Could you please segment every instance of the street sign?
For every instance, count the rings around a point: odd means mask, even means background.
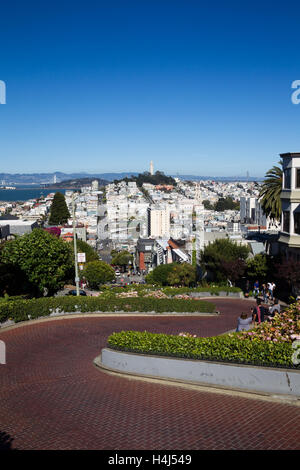
[[[86,254],[84,253],[78,253],[77,255],[78,259],[78,263],[85,263],[86,261]]]

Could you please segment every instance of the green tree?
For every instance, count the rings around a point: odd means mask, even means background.
[[[54,196],[52,204],[50,210],[49,225],[60,225],[66,223],[70,215],[68,208],[66,204],[65,197],[62,193],[58,192],[54,194]]]
[[[19,269],[24,273],[24,277],[29,281],[35,290],[35,295],[43,295],[46,289],[48,294],[52,294],[61,288],[65,281],[69,279],[74,267],[72,255],[72,251],[69,245],[46,231],[42,229],[34,229],[31,233],[24,235],[6,243],[0,253],[0,261],[7,265],[12,265]]]
[[[112,250],[111,255],[112,257],[111,264],[118,266],[121,266],[124,270],[131,260],[132,263],[133,259],[133,255],[128,252],[127,250],[123,250],[118,252],[114,250]]]
[[[203,200],[203,205],[206,210],[214,210],[214,205],[211,204],[209,200]]]
[[[237,262],[236,267],[239,263],[245,269],[245,261],[249,254],[249,248],[245,245],[240,245],[228,239],[218,239],[208,245],[207,245],[201,253],[201,262],[209,272],[213,274],[214,279],[218,282],[223,282],[227,280],[229,276],[233,271],[233,265]],[[241,269],[239,275],[241,275]],[[231,279],[234,281],[237,279]]]
[[[172,271],[174,267],[178,264],[176,263],[172,263],[168,264],[162,264],[156,267],[152,272],[147,275],[145,279],[147,283],[152,284],[160,285],[164,286],[169,285],[168,276]]]
[[[99,260],[100,261],[92,261],[86,264],[83,269],[80,273],[80,277],[86,279],[90,288],[94,289],[98,289],[100,285],[105,283],[110,282],[115,278],[115,271],[111,266],[104,262]]]
[[[266,279],[268,275],[269,269],[268,257],[264,254],[257,254],[252,258],[247,260],[247,276],[251,279],[257,279],[261,281]]]
[[[225,198],[219,198],[219,199],[214,206],[214,210],[216,211],[220,211],[221,212],[227,210],[239,210],[240,206],[238,202],[236,202],[231,198],[233,197],[227,197]]]
[[[280,195],[282,190],[282,185],[283,173],[282,166],[283,162],[282,159],[278,162],[280,166],[274,166],[269,170],[267,172],[259,193],[260,201],[261,206],[266,216],[268,216],[274,220],[280,220],[282,212]]]
[[[168,279],[168,284],[172,286],[186,286],[195,285],[197,276],[196,273],[196,267],[188,263],[181,263],[183,264],[178,264],[174,266],[173,265],[172,271],[168,274],[167,281]]]

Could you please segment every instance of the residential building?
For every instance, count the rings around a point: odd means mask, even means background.
[[[280,250],[285,253],[288,258],[291,257],[300,262],[300,153],[286,153],[280,155],[283,161],[283,180],[281,196],[282,208],[281,230],[279,238]]]
[[[4,227],[8,225],[9,225],[10,235],[24,235],[24,234],[32,232],[33,229],[39,227],[37,221],[31,221],[33,220],[28,221],[24,220],[17,219],[19,220],[0,220],[0,227]]]
[[[150,207],[152,208],[148,208],[148,219],[149,223],[148,228],[148,236],[155,238],[170,237],[170,209],[160,209]]]

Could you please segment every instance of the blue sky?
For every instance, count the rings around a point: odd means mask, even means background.
[[[149,0],[131,1],[55,1],[49,2],[12,0],[0,6],[0,80],[5,81],[7,88],[6,105],[0,105],[0,151],[1,171],[12,172],[85,171],[89,173],[113,171],[146,171],[152,159],[155,168],[171,174],[187,174],[219,176],[245,176],[247,171],[253,176],[261,176],[278,161],[280,152],[300,151],[300,106],[291,103],[292,81],[300,79],[299,42],[299,23],[300,9],[296,2],[284,2],[280,5],[269,2],[217,2]]]

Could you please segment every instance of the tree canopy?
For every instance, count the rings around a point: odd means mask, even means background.
[[[249,254],[249,247],[245,245],[240,245],[228,239],[218,239],[205,247],[201,254],[201,261],[209,272],[213,274],[214,279],[218,282],[225,281],[230,278],[233,282],[242,275],[246,268],[246,264],[245,261]]]
[[[126,250],[116,251],[117,250],[112,250],[111,255],[112,257],[111,264],[118,266],[126,267],[129,263],[131,261],[132,263],[133,259],[133,255],[131,254]]]
[[[169,264],[163,264],[158,266],[150,273],[146,277],[146,282],[151,284],[155,284],[165,286],[169,285],[172,286],[182,285],[183,286],[189,286],[196,283],[196,267],[188,263],[171,263]]]
[[[34,229],[31,233],[26,234],[11,241],[6,242],[0,254],[0,261],[6,265],[11,265],[23,273],[23,282],[29,282],[37,295],[43,295],[46,289],[49,294],[53,293],[63,286],[64,282],[69,279],[72,274],[74,266],[72,255],[72,251],[69,245],[46,231],[42,229]]]
[[[280,220],[282,212],[280,195],[282,190],[282,185],[283,173],[282,166],[283,162],[282,159],[278,162],[280,166],[274,166],[266,173],[264,181],[261,187],[259,195],[260,199],[260,203],[264,213],[272,219],[275,220]]]
[[[94,289],[98,289],[100,285],[105,283],[110,282],[115,278],[115,272],[113,268],[109,265],[103,261],[92,261],[86,264],[83,269],[80,273],[80,277],[86,279],[90,288]]]
[[[220,212],[227,210],[239,210],[240,208],[240,203],[233,200],[233,198],[229,196],[230,197],[223,198],[219,198],[217,202],[213,204],[211,204],[209,200],[204,200],[203,203],[205,209],[210,210],[214,210]]]
[[[227,210],[238,210],[240,209],[240,205],[239,202],[235,202],[229,195],[229,197],[223,198],[219,198],[219,200],[215,203],[214,208],[215,211],[217,211],[221,212]]]
[[[168,276],[170,272],[172,272],[173,269],[176,264],[177,263],[172,263],[168,264],[163,264],[159,265],[151,272],[146,276],[146,282],[151,284],[155,284],[164,286],[169,285]]]
[[[130,182],[136,182],[137,186],[142,187],[143,183],[149,183],[155,185],[170,185],[177,186],[177,184],[174,178],[170,176],[165,175],[164,173],[160,171],[156,171],[155,174],[151,175],[150,172],[146,172],[142,173],[137,176],[133,176],[130,178],[126,177],[120,180],[114,180],[114,183],[117,183],[121,181]]]
[[[173,267],[169,274],[167,278],[169,285],[174,286],[188,286],[195,285],[197,277],[196,267],[188,263],[181,263],[183,264],[178,264]]]
[[[247,260],[247,277],[251,278],[252,279],[265,280],[268,274],[269,270],[269,265],[267,255],[263,254],[257,254],[252,258]]]
[[[60,225],[66,223],[70,215],[65,199],[65,197],[62,193],[58,192],[57,191],[54,196],[50,210],[49,225]]]

